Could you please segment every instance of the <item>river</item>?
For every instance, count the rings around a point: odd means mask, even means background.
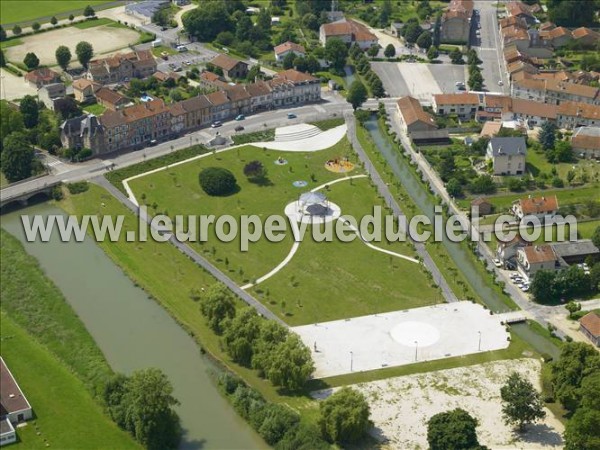
[[[201,354],[196,343],[162,308],[124,274],[92,239],[88,238],[83,242],[61,242],[56,232],[48,243],[25,241],[20,218],[21,214],[34,215],[65,214],[60,210],[47,204],[39,204],[2,216],[2,227],[15,236],[23,243],[26,251],[37,259],[49,278],[57,285],[80,318],[115,371],[129,374],[134,370],[152,367],[160,368],[167,375],[174,387],[174,395],[181,403],[177,408],[184,431],[181,449],[256,449],[268,447],[220,394],[210,375],[213,363]]]
[[[398,150],[394,149],[381,131],[374,115],[366,122],[365,126],[378,149],[387,162],[397,179],[401,181],[408,194],[420,210],[433,222],[435,205],[431,197]],[[504,312],[509,310],[497,293],[489,287],[488,282],[476,268],[472,259],[465,248],[458,243],[450,242],[443,232],[443,244],[453,261],[455,266],[459,268],[475,292],[479,294],[483,302],[494,312]],[[559,350],[552,342],[536,333],[527,324],[518,324],[511,327],[514,332],[529,343],[535,349],[541,353],[547,353],[557,358]]]

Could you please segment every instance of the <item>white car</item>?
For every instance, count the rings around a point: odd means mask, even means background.
[[[527,285],[524,286],[520,289],[524,292],[527,292],[529,290],[529,286]]]
[[[499,86],[503,86],[503,81],[501,80],[499,80],[498,83]]]
[[[499,268],[502,267],[502,264],[500,260],[496,258],[492,260],[494,261],[493,262],[495,266]]]

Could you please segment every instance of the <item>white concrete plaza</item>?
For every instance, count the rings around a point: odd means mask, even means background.
[[[445,304],[308,325],[292,328],[311,350],[316,369],[314,378],[321,378],[361,371],[365,371],[463,355],[506,348],[509,344],[509,334],[501,323],[501,319],[479,305],[465,301],[449,304]]]

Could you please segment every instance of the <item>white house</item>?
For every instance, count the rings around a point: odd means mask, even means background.
[[[525,172],[526,162],[526,140],[522,137],[493,137],[489,143],[487,149],[486,159],[492,161],[493,165],[493,175],[521,175]]]
[[[2,357],[0,357],[0,404],[1,408],[0,423],[0,445],[5,445],[16,441],[16,436],[13,424],[17,424],[32,419],[33,415],[32,409],[27,399],[21,390],[15,379],[5,363]]]
[[[517,250],[517,262],[518,270],[523,277],[531,281],[539,270],[549,270],[553,271],[559,269],[558,259],[553,249],[550,245],[534,245],[522,247]]]
[[[514,202],[512,206],[512,213],[521,221],[525,218],[530,218],[535,217],[541,221],[552,218],[559,210],[557,197],[554,195],[548,197],[544,196],[535,198],[530,196],[528,198],[520,199]]]
[[[305,57],[306,53],[305,48],[301,45],[289,41],[281,44],[275,47],[274,48],[275,58],[277,62],[283,61],[286,56],[291,53],[297,56]]]
[[[357,43],[361,49],[365,50],[378,43],[378,39],[374,34],[369,31],[367,27],[360,23],[350,19],[345,19],[338,21],[321,25],[320,29],[319,40],[324,47],[328,39],[337,38],[348,44]]]

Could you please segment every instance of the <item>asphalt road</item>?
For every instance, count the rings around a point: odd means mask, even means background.
[[[496,7],[494,2],[484,1],[474,1],[474,8],[479,11],[479,15],[474,16],[475,26],[472,31],[471,42],[472,47],[477,51],[479,58],[483,61],[482,66],[482,73],[484,80],[484,89],[491,92],[508,93],[508,82],[500,38]],[[479,22],[479,27],[480,37],[478,37],[475,31]],[[497,84],[502,80],[502,85]]]

